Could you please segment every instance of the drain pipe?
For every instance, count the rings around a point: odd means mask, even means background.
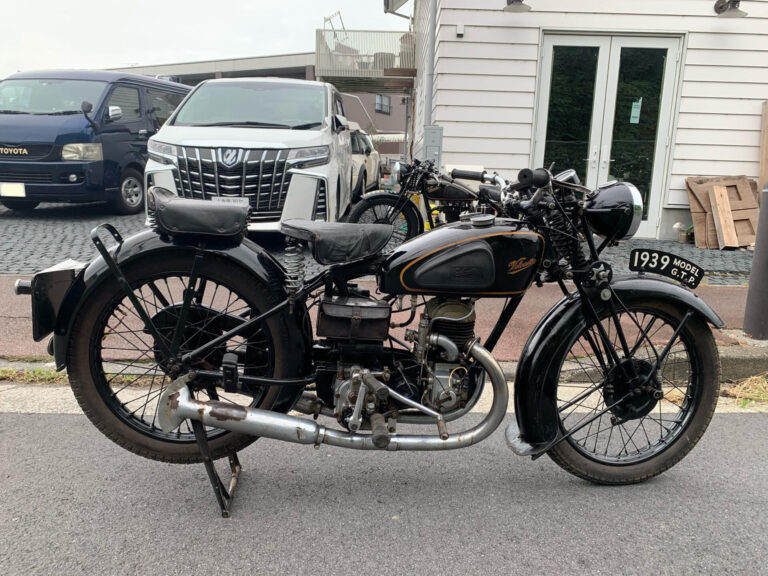
[[[766,285],[768,281],[768,184],[762,192],[762,198],[752,267],[749,280],[749,288],[745,310],[743,329],[746,334],[752,338],[759,340],[768,340],[768,298],[766,298]]]
[[[430,0],[429,10],[428,31],[426,51],[425,95],[425,113],[424,124],[430,127],[433,123],[432,117],[433,113],[433,96],[435,69],[434,62],[435,58],[436,40],[437,0]]]

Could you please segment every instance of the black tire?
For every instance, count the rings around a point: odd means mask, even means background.
[[[394,225],[395,230],[391,239],[385,248],[384,252],[392,252],[403,243],[420,234],[422,230],[421,216],[413,202],[398,195],[383,193],[362,198],[353,208],[348,218],[348,222],[355,223],[385,223]]]
[[[174,432],[166,434],[156,424],[154,414],[159,394],[171,381],[160,366],[161,356],[157,343],[143,328],[143,324],[114,279],[109,279],[95,290],[76,317],[67,350],[67,366],[71,387],[84,413],[101,432],[127,450],[151,459],[177,463],[195,463],[201,460],[190,423],[186,421]],[[247,318],[278,303],[269,291],[244,270],[211,255],[206,255],[199,269],[199,281],[195,288],[195,300],[200,302],[183,330],[181,352],[200,345],[230,328],[216,310]],[[124,272],[135,293],[140,296],[150,317],[169,341],[174,328],[184,286],[191,268],[192,257],[189,253],[171,252],[166,256],[141,259],[125,267]],[[246,341],[233,339],[207,356],[205,360],[209,369],[219,369],[224,350],[239,348],[249,360],[247,369],[241,356],[241,366],[248,374],[281,378],[295,376],[297,362],[289,359],[289,332],[286,318],[283,314],[270,317],[259,334]],[[257,438],[209,427],[207,433],[213,458],[220,458],[251,444]],[[221,400],[268,409],[272,408],[280,390],[279,386],[257,390],[254,397],[224,394],[220,389],[216,394]],[[211,396],[201,390],[195,394],[204,399]]]
[[[619,366],[609,366],[607,348],[602,344],[595,346],[591,342],[600,342],[596,327],[584,325],[570,334],[566,354],[560,361],[557,396],[561,436],[584,424],[581,429],[547,452],[553,461],[572,474],[597,484],[616,485],[639,483],[664,472],[684,458],[703,435],[715,411],[720,389],[720,360],[711,330],[704,320],[695,315],[687,321],[674,341],[669,354],[650,382],[649,390],[636,394],[640,389],[622,374]],[[621,320],[632,355],[632,365],[638,373],[651,373],[655,364],[655,354],[660,353],[671,339],[685,314],[677,305],[655,302],[635,302],[626,306],[649,335],[648,339],[640,337],[641,333],[627,311],[621,311]],[[602,323],[620,358],[625,358],[615,327],[605,318]],[[614,404],[615,408],[596,419],[597,414]],[[630,392],[637,395],[622,400]]]
[[[126,168],[123,173],[121,179],[120,188],[116,195],[111,199],[110,204],[113,211],[119,214],[128,215],[138,213],[143,210],[145,199],[145,194],[143,176],[140,172],[132,168]]]
[[[35,209],[39,204],[39,202],[30,200],[3,198],[5,199],[0,199],[0,203],[10,210],[21,212],[29,212]]]

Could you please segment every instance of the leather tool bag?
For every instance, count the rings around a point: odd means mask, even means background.
[[[204,236],[241,241],[246,235],[250,211],[250,207],[232,204],[216,203],[208,201],[182,198],[165,189],[155,187],[150,189],[151,198],[150,207],[154,201],[155,227],[159,232],[174,236]]]

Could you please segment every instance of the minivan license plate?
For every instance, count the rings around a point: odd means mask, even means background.
[[[22,198],[26,197],[25,187],[25,183],[6,183],[0,182],[0,197]]]
[[[247,197],[230,197],[214,196],[209,199],[213,202],[227,204],[242,206],[250,206],[250,199]]]
[[[633,249],[630,255],[629,269],[635,271],[656,273],[678,281],[690,288],[696,288],[704,277],[705,271],[700,267],[685,259],[670,253],[649,249]]]

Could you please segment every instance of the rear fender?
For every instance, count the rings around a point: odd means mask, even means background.
[[[66,352],[73,324],[80,310],[91,294],[113,276],[106,262],[100,255],[77,274],[59,308],[54,330],[54,353],[57,369],[61,371],[66,365]],[[207,243],[205,253],[216,255],[244,269],[273,293],[277,302],[286,299],[284,269],[268,252],[258,245],[246,239],[239,245],[235,246],[230,243]],[[114,247],[109,251],[121,266],[142,258],[162,258],[163,254],[179,251],[193,253],[196,249],[195,243],[179,242],[148,229],[126,239],[115,257]],[[302,310],[303,305],[297,302],[294,306],[293,322],[288,322],[292,347],[289,357],[305,359],[298,368],[298,377],[309,374],[311,367],[311,329],[302,324],[307,317]],[[274,410],[290,408],[301,393],[301,387],[285,387],[281,392]]]
[[[535,456],[545,451],[547,447],[557,437],[559,426],[556,398],[559,368],[568,350],[570,342],[586,325],[580,296],[576,291],[559,301],[538,324],[527,341],[519,361],[515,381],[515,409],[519,437],[512,440],[523,454]],[[696,315],[718,328],[723,328],[724,324],[715,312],[698,296],[676,284],[656,279],[634,277],[615,282],[612,287],[619,299],[626,305],[636,302],[660,302],[677,304],[685,310],[692,309]],[[604,310],[605,304],[600,298],[598,289],[587,289],[587,295],[598,313]]]

